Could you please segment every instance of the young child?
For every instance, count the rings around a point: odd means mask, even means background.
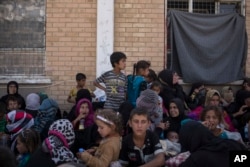
[[[39,134],[35,131],[31,129],[24,129],[17,137],[17,143],[16,147],[19,153],[19,155],[17,158],[17,159],[19,163],[18,167],[25,167],[31,155],[38,147],[40,143],[40,139]]]
[[[147,83],[147,88],[150,88],[153,82],[157,80],[157,75],[154,70],[150,69],[149,68],[149,73],[148,74],[145,78],[145,79]]]
[[[150,62],[143,60],[141,60],[134,64],[133,70],[133,74],[132,75],[128,75],[128,83],[127,98],[130,103],[135,107],[136,105],[136,100],[139,96],[141,91],[146,90],[147,88],[147,82],[145,81],[145,77],[147,77],[149,73]]]
[[[219,137],[221,138],[228,139],[232,139],[240,142],[243,143],[242,140],[240,133],[236,132],[231,132],[224,129],[219,125],[223,123],[223,113],[221,108],[217,106],[208,106],[204,108],[201,113],[201,121],[203,121],[202,124],[208,128],[214,135]]]
[[[77,84],[76,87],[72,88],[67,99],[68,102],[71,103],[75,104],[76,102],[76,95],[78,90],[85,88],[86,79],[86,75],[82,73],[77,73],[76,76],[76,80]]]
[[[163,113],[163,99],[159,95],[161,91],[162,87],[161,83],[158,81],[153,81],[150,87],[151,90],[155,91],[158,95],[158,104],[160,108],[162,111]]]
[[[19,100],[18,97],[14,96],[9,96],[7,99],[6,104],[7,102],[7,112],[9,112],[13,110],[17,110],[20,109],[21,105]]]
[[[74,129],[74,130],[83,130],[85,126],[86,128],[94,123],[94,113],[93,111],[91,102],[88,99],[84,98],[77,103],[76,108],[75,118],[72,122]],[[82,128],[79,126],[81,121],[85,121],[83,122],[83,126]]]
[[[106,72],[94,81],[94,86],[95,86],[105,91],[107,97],[104,106],[104,108],[109,109],[113,109],[114,111],[118,111],[120,104],[124,102],[126,98],[127,84],[127,79],[125,74],[120,71],[124,70],[126,66],[126,56],[124,53],[120,52],[114,52],[110,57],[110,61],[112,65],[113,69],[114,70],[108,71]],[[104,83],[106,87],[104,87],[99,83]]]
[[[157,166],[164,166],[165,162],[164,151],[163,153],[162,147],[156,134],[148,130],[148,129],[150,125],[150,117],[147,111],[141,108],[136,108],[134,109],[133,109],[130,115],[129,124],[132,129],[133,132],[129,134],[125,137],[123,138],[122,145],[120,152],[119,161],[120,162],[122,166]]]
[[[164,150],[166,155],[169,156],[174,156],[180,153],[181,151],[181,146],[179,142],[178,144],[179,140],[179,136],[177,132],[173,131],[169,131],[167,134],[167,138],[166,140],[162,140],[160,141],[162,145],[163,149]]]
[[[103,110],[102,110],[96,114],[96,123],[98,127],[98,131],[102,138],[103,138],[100,143],[99,147],[89,149],[81,153],[77,153],[78,156],[81,161],[85,163],[88,167],[94,167],[98,166],[103,167],[109,167],[109,166],[113,161],[117,161],[118,159],[121,143],[120,145],[121,139],[120,135],[122,131],[122,122],[120,114],[118,112],[116,113],[111,110],[105,109]]]

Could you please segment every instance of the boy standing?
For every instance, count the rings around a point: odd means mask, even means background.
[[[82,73],[77,73],[76,76],[76,80],[77,84],[76,87],[72,88],[67,99],[68,102],[71,103],[75,104],[76,100],[76,95],[78,90],[85,88],[86,79],[86,75]]]
[[[119,161],[123,167],[125,166],[136,167],[138,166],[143,167],[159,167],[164,166],[165,162],[165,156],[162,147],[156,134],[146,129],[148,129],[150,125],[150,117],[147,111],[141,108],[136,108],[131,111],[129,122],[130,127],[131,127],[133,132],[125,137],[124,138],[122,142],[122,147],[120,151],[120,154]]]
[[[106,101],[104,105],[104,108],[112,109],[116,111],[118,111],[120,104],[124,102],[126,98],[125,95],[126,95],[127,85],[127,79],[125,74],[120,71],[124,70],[126,66],[126,56],[124,53],[120,52],[114,52],[110,57],[110,61],[113,68],[113,70],[109,71],[106,72],[94,81],[94,86],[95,86],[105,91],[107,96]],[[104,83],[106,87],[104,87],[99,83]]]

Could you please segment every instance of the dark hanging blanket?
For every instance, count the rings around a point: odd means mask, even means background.
[[[210,84],[222,84],[242,79],[244,76],[244,71],[247,54],[247,38],[245,26],[245,18],[236,13],[222,14],[195,14],[173,10],[168,11],[168,23],[170,43],[172,51],[168,61],[168,67],[182,75],[184,82],[190,83],[199,82]]]

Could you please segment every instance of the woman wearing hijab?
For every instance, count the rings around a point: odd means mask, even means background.
[[[6,102],[9,96],[11,95],[17,97],[21,106],[20,105],[20,109],[25,110],[26,106],[24,98],[18,93],[19,86],[17,82],[15,81],[10,81],[9,83],[8,81],[7,88],[7,94],[1,97],[0,101],[4,102],[6,105]]]
[[[177,73],[173,71],[168,69],[164,69],[158,74],[158,78],[160,82],[162,85],[162,89],[159,95],[162,97],[164,106],[166,107],[169,106],[170,100],[172,100],[174,98],[179,98],[184,102],[186,101],[187,97],[184,91],[183,90],[182,86],[178,84],[178,81],[179,77]]]
[[[184,105],[182,100],[178,98],[175,98],[171,100],[169,105],[167,109],[168,109],[169,116],[164,118],[163,121],[163,123],[160,123],[160,126],[157,126],[164,130],[164,134],[163,138],[166,138],[168,132],[173,131],[179,133],[179,131],[181,127],[181,121],[182,121],[187,118],[185,114],[185,112]]]
[[[186,121],[188,122],[184,123],[180,130],[179,136],[181,147],[192,154],[179,166],[182,167],[228,167],[229,165],[229,151],[245,150],[245,147],[239,143],[233,140],[226,139],[222,139],[213,135],[205,126],[200,123],[196,121]]]
[[[48,136],[43,142],[41,147],[30,157],[30,159],[27,164],[27,167],[55,167],[59,165],[64,163],[77,161],[73,154],[70,150],[70,147],[73,143],[75,139],[75,133],[74,133],[72,124],[66,119],[60,119],[52,123],[49,129]]]

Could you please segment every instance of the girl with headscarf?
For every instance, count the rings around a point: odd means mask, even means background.
[[[49,126],[48,136],[43,142],[41,147],[35,152],[33,154],[27,164],[27,167],[55,167],[61,164],[69,162],[77,161],[73,154],[70,150],[70,146],[74,143],[75,137],[75,133],[74,133],[72,124],[66,119],[59,119],[51,124],[50,128]]]
[[[84,98],[80,100],[79,100],[76,106],[75,118],[72,122],[73,125],[75,130],[80,130],[79,127],[79,123],[82,121],[80,120],[84,120],[84,127],[87,127],[93,124],[94,122],[94,113],[93,111],[91,102],[88,99]]]
[[[222,139],[213,135],[211,131],[208,130],[205,126],[198,122],[194,121],[188,121],[181,127],[179,135],[180,139],[181,146],[187,151],[190,151],[191,155],[178,167],[225,167],[230,166],[229,163],[229,152],[232,150],[236,151],[239,150],[246,150],[244,146],[237,142],[233,140],[226,139]]]
[[[14,110],[10,112],[9,112],[6,117],[7,121],[6,129],[8,134],[10,134],[11,138],[11,149],[12,151],[16,151],[15,149],[16,143],[16,139],[17,135],[23,131],[25,129],[31,128],[34,124],[34,121],[32,115],[29,114],[24,111],[18,110]]]
[[[68,120],[73,121],[75,119],[76,113],[76,108],[77,104],[80,100],[84,98],[87,99],[92,103],[92,99],[90,91],[87,89],[80,89],[77,93],[76,98],[76,102],[75,104],[71,109],[67,117],[67,119],[70,119]]]

